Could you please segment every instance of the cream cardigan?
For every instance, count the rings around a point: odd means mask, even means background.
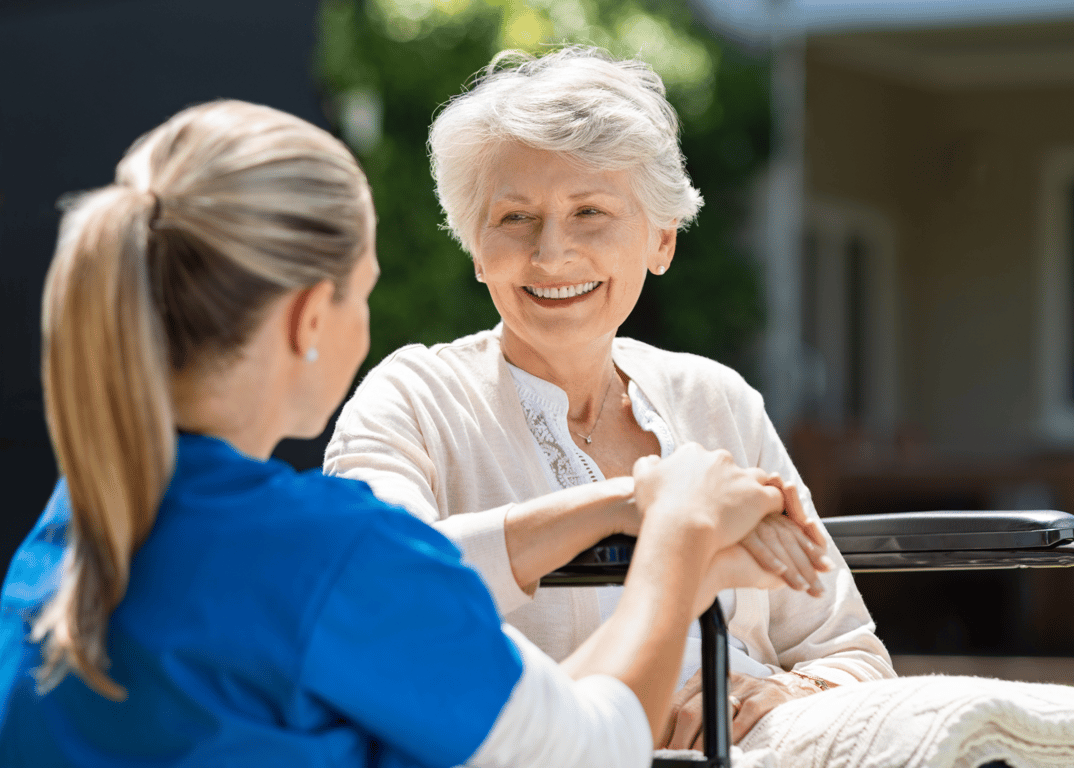
[[[366,480],[381,499],[401,506],[455,540],[466,560],[481,573],[505,619],[557,661],[564,659],[598,627],[601,618],[594,588],[538,589],[533,598],[521,591],[513,576],[504,538],[504,519],[510,505],[552,492],[540,452],[530,432],[500,346],[500,328],[431,347],[407,346],[392,354],[368,374],[343,410],[326,453],[325,472]],[[729,630],[746,645],[749,655],[776,671],[796,669],[839,683],[895,676],[890,662],[848,569],[833,544],[828,553],[839,567],[821,577],[826,590],[820,599],[787,588],[771,591],[736,589],[736,607],[728,618]],[[614,363],[640,388],[669,427],[677,445],[693,441],[711,449],[726,448],[740,466],[759,466],[798,484],[807,513],[816,516],[812,502],[764,410],[762,398],[735,371],[706,358],[663,351],[630,339],[616,339],[613,350]]]

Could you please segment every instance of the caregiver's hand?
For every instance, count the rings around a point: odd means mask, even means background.
[[[643,457],[634,464],[635,503],[644,514],[643,529],[647,527],[652,516],[670,515],[683,522],[688,520],[710,534],[714,553],[736,544],[755,528],[761,518],[784,509],[785,503],[782,488],[771,484],[771,475],[758,469],[744,469],[735,465],[730,453],[724,450],[708,451],[695,444],[687,444],[678,448],[671,456],[662,460],[655,456]]]

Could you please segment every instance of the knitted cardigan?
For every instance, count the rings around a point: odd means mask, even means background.
[[[402,347],[373,369],[344,407],[326,452],[325,472],[366,480],[381,499],[398,505],[441,530],[458,544],[466,561],[480,572],[505,619],[558,662],[570,654],[600,625],[599,609],[594,588],[538,589],[532,597],[521,590],[513,576],[505,543],[504,517],[512,505],[553,491],[542,465],[545,460],[531,434],[501,348],[499,327],[443,345]],[[826,591],[820,599],[786,588],[771,591],[739,589],[728,623],[731,633],[745,643],[750,656],[776,671],[795,669],[839,683],[893,677],[892,666],[848,569],[833,543],[828,553],[838,567],[820,576]],[[763,468],[797,484],[807,514],[816,517],[810,496],[765,412],[761,396],[730,368],[703,357],[665,351],[622,337],[614,341],[613,361],[642,391],[668,425],[677,444],[696,442],[709,449],[728,449],[738,466]]]

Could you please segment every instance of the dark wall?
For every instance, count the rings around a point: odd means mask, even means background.
[[[0,0],[0,565],[5,571],[11,555],[42,509],[57,477],[45,427],[39,378],[39,300],[59,221],[55,203],[60,194],[109,184],[116,163],[132,140],[188,104],[222,97],[237,98],[271,105],[324,125],[317,93],[310,75],[317,0]],[[301,463],[316,463],[321,451],[316,445],[284,448]]]

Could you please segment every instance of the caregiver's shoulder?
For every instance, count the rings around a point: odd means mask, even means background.
[[[428,545],[450,559],[458,559],[458,550],[452,542],[430,526],[422,522],[400,506],[382,500],[375,494],[367,483],[361,480],[322,474],[320,470],[309,470],[295,475],[297,481],[289,491],[297,499],[304,487],[312,490],[301,501],[305,509],[320,518],[321,522],[331,522],[351,529],[356,535],[388,538],[407,549],[417,547],[425,551]]]

